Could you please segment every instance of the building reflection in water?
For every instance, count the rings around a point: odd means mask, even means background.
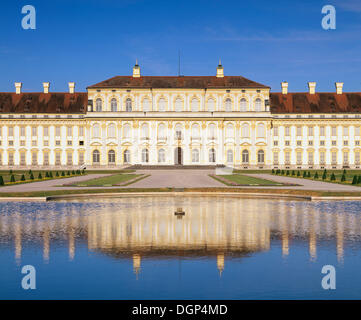
[[[274,200],[245,199],[212,197],[178,197],[140,197],[116,199],[104,199],[99,202],[79,202],[75,203],[59,202],[36,204],[26,207],[22,204],[11,204],[3,208],[0,217],[0,235],[1,243],[13,243],[15,247],[15,259],[18,264],[21,260],[22,248],[25,241],[42,243],[44,261],[48,262],[51,255],[51,242],[55,245],[59,241],[67,241],[70,261],[76,256],[76,242],[86,240],[89,250],[96,251],[119,258],[133,258],[133,270],[137,277],[141,270],[142,258],[181,257],[214,257],[220,276],[226,266],[226,258],[246,256],[253,253],[270,250],[271,241],[281,242],[281,252],[283,257],[287,257],[292,251],[292,242],[308,242],[310,260],[317,261],[317,245],[322,241],[334,241],[338,260],[343,261],[345,239],[360,240],[360,220],[356,215],[345,212],[342,206],[330,208],[328,203],[321,203]],[[180,206],[186,213],[180,220],[173,213]]]

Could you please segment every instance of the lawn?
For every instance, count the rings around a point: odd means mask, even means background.
[[[278,186],[283,184],[273,181],[259,178],[237,174],[233,174],[231,175],[220,175],[214,176],[216,175],[209,175],[213,178],[227,185],[278,185]]]
[[[118,174],[88,180],[84,181],[82,181],[73,185],[74,186],[84,187],[95,186],[114,186],[125,185],[129,184],[126,182],[134,182],[146,177],[148,176],[141,174],[120,174],[122,173]]]

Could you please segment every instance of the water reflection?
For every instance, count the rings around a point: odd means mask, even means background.
[[[158,197],[111,199],[104,199],[95,203],[87,202],[19,203],[1,204],[0,227],[0,246],[9,246],[14,244],[15,260],[20,264],[23,244],[34,243],[42,246],[44,262],[48,262],[51,257],[51,247],[67,242],[70,261],[75,258],[77,243],[86,241],[88,250],[102,253],[118,259],[133,258],[133,268],[135,275],[141,272],[143,258],[151,257],[159,259],[177,257],[215,257],[220,275],[226,267],[227,258],[247,256],[257,252],[268,251],[273,243],[280,245],[283,257],[287,257],[292,250],[292,246],[300,242],[308,242],[309,259],[316,262],[318,245],[333,247],[339,261],[343,262],[345,242],[360,243],[361,233],[359,213],[361,204],[354,202],[333,203],[313,202],[205,197]],[[186,213],[181,219],[173,214],[179,207]]]

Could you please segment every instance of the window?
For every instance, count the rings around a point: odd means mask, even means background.
[[[43,128],[44,134],[44,136],[47,137],[49,136],[49,128],[50,127],[46,126]]]
[[[331,153],[332,163],[336,164],[337,162],[337,152],[334,151]]]
[[[183,104],[181,99],[179,98],[178,97],[175,101],[175,111],[177,112],[181,112],[183,108],[182,104]]]
[[[199,110],[199,104],[198,99],[194,98],[193,98],[191,102],[191,108],[192,112],[198,112]]]
[[[227,163],[233,163],[233,150],[228,150],[227,153]]]
[[[332,146],[336,146],[337,145],[337,141],[334,140],[331,142]]]
[[[117,100],[114,98],[112,98],[111,101],[111,110],[112,112],[116,112],[117,110]]]
[[[309,146],[313,146],[313,141],[311,140],[309,140],[308,143]]]
[[[264,152],[263,150],[259,150],[257,154],[258,163],[264,163]]]
[[[48,140],[44,140],[44,146],[49,146],[49,141]],[[25,145],[25,144],[24,143],[24,145]]]
[[[360,127],[355,127],[355,136],[360,136]]]
[[[344,142],[344,146],[348,146],[348,141],[346,139]]]
[[[194,163],[199,162],[199,150],[197,149],[193,149],[192,152],[192,162]]]
[[[325,152],[320,152],[320,163],[323,164],[325,163]]]
[[[21,152],[20,155],[20,165],[26,165],[26,156],[25,152]]]
[[[67,165],[72,165],[73,164],[72,157],[72,153],[70,152],[68,153],[67,154]]]
[[[216,137],[216,125],[212,123],[208,126],[208,138],[214,140]]]
[[[276,126],[273,128],[273,132],[274,136],[278,136],[278,126]]]
[[[260,112],[258,111],[262,111],[262,100],[258,98],[257,98],[255,102],[255,111]]]
[[[274,141],[274,146],[278,146],[278,141]]]
[[[92,130],[93,128],[93,137],[95,138],[99,138],[100,136],[100,128],[99,124],[94,124]]]
[[[320,128],[320,136],[325,136],[325,128],[326,127],[322,126]]]
[[[55,163],[56,165],[60,165],[61,163],[61,156],[60,152],[56,152],[55,157]]]
[[[85,153],[81,152],[79,154],[79,165],[83,164],[84,162],[84,154]]]
[[[285,128],[285,136],[290,136],[290,127],[288,126],[286,127]]]
[[[165,161],[165,150],[163,149],[159,149],[158,152],[158,162],[160,163],[164,163]]]
[[[14,165],[14,154],[13,153],[9,153],[8,156],[8,164],[10,165]]]
[[[14,133],[13,127],[8,127],[8,135],[12,137],[13,135],[13,131]]]
[[[44,157],[43,164],[45,165],[49,165],[49,153],[47,152],[44,153]]]
[[[234,136],[234,126],[232,124],[228,124],[226,128],[226,137],[229,138],[233,138]]]
[[[343,162],[344,164],[348,164],[348,152],[343,152]]]
[[[166,128],[165,126],[162,122],[160,125],[159,123],[158,130],[158,139],[165,139],[166,137],[166,132],[165,134]]]
[[[231,99],[227,98],[225,102],[225,111],[227,112],[231,112],[232,110],[232,104]]]
[[[325,141],[323,140],[321,140],[320,143],[321,146],[324,146],[325,145]]]
[[[299,126],[297,128],[297,136],[302,136],[302,128],[303,127]]]
[[[278,152],[274,152],[273,155],[273,160],[274,164],[278,164],[279,153]]]
[[[302,141],[298,140],[297,142],[297,146],[301,146],[302,145]]]
[[[192,127],[192,139],[198,139],[200,136],[200,128],[199,124],[195,123],[197,124],[193,124]]]
[[[215,103],[214,99],[210,98],[209,100],[208,98],[207,106],[207,110],[210,112],[214,112],[215,110]]]
[[[72,136],[72,128],[73,127],[69,126],[67,128],[67,136],[70,137]]]
[[[288,164],[290,163],[290,152],[286,151],[285,154],[285,163]]]
[[[264,128],[265,128],[264,124],[260,123],[262,124],[258,124],[257,129],[257,136],[261,138],[264,138],[265,136],[265,132]]]
[[[349,132],[349,131],[348,127],[343,127],[343,134],[344,136],[348,136]]]
[[[129,98],[127,98],[126,101],[126,112],[131,112],[132,110],[132,100]]]
[[[313,164],[314,155],[313,152],[309,152],[308,155],[308,162],[309,164]]]
[[[124,163],[130,163],[130,152],[129,150],[125,150],[123,154]]]
[[[290,146],[290,141],[288,140],[285,141],[285,146]]]
[[[337,127],[333,126],[331,129],[332,136],[337,136]]]
[[[123,128],[123,138],[130,138],[131,128],[129,124],[125,124]]]
[[[108,128],[108,137],[113,138],[117,137],[116,136],[116,129],[114,124],[110,124]]]
[[[111,164],[115,164],[115,152],[114,150],[110,150],[108,153],[108,163]]]
[[[61,132],[60,128],[61,129],[58,125],[55,129],[55,134],[58,138],[59,136],[60,138]]]
[[[94,150],[93,153],[93,163],[100,163],[100,152],[98,150]]]
[[[355,164],[360,164],[360,152],[355,152]]]
[[[242,137],[244,138],[248,138],[250,136],[249,131],[249,125],[246,123],[242,125]]]
[[[214,147],[213,149],[212,147],[209,151],[209,162],[212,163],[216,162],[216,155]]]
[[[182,139],[182,126],[179,124],[177,124],[175,128],[175,139]]]
[[[143,112],[149,112],[150,110],[150,102],[148,98],[144,98],[143,103]]]
[[[243,97],[240,101],[240,111],[242,112],[246,112],[247,110],[247,100],[244,98]]]
[[[308,127],[308,134],[309,136],[313,136],[313,127]]]
[[[242,163],[248,163],[249,161],[249,154],[248,150],[243,150],[242,153]]]
[[[20,130],[20,136],[23,137],[25,136],[25,127],[21,127]]]
[[[149,125],[146,123],[142,125],[141,129],[142,139],[148,139],[149,135]]]
[[[68,140],[67,143],[68,146],[72,146],[72,141],[70,140]],[[32,141],[35,142],[35,146],[36,145],[36,141]]]
[[[96,110],[97,112],[101,112],[102,110],[102,101],[99,97],[97,100],[96,98]]]
[[[302,164],[302,152],[297,152],[296,156],[297,158],[297,164]]]
[[[84,127],[79,127],[79,136],[82,136],[80,137],[84,136]]]
[[[158,106],[158,111],[163,112],[167,111],[166,110],[166,100],[164,98],[160,98],[162,99],[159,99]]]
[[[148,149],[143,149],[142,152],[142,162],[144,163],[148,163],[149,161],[149,154]]]

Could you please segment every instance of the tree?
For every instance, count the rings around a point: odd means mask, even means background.
[[[286,172],[287,177],[290,173],[290,171],[288,169]]]
[[[63,171],[62,170],[61,176],[64,177],[65,176],[65,172]]]
[[[47,178],[49,178],[49,173],[47,171],[45,174],[46,179]]]
[[[311,176],[311,174],[309,170],[307,176],[309,179]]]
[[[53,175],[51,171],[49,173],[49,177],[52,178],[53,178]]]
[[[73,175],[75,175],[75,171],[73,169],[71,173]]]
[[[333,172],[330,178],[331,181],[335,181],[336,179],[335,175]]]
[[[318,179],[319,177],[318,172],[316,170],[314,177],[314,179]]]
[[[353,185],[357,184],[358,179],[357,175],[354,175],[352,182]]]
[[[0,186],[3,186],[4,185],[4,181],[2,176],[0,176]]]
[[[34,176],[32,172],[30,174],[30,179],[33,180],[34,180]]]
[[[300,177],[301,173],[300,175],[300,171],[297,172],[297,177]]]
[[[70,175],[70,171],[67,171],[67,175],[69,176]]]
[[[38,179],[42,179],[43,178],[41,172],[39,172]]]
[[[275,170],[273,168],[272,170],[272,174],[275,174]]]
[[[344,169],[343,172],[344,175],[346,175],[346,169]]]
[[[358,176],[357,184],[361,184],[361,175]]]
[[[29,176],[32,172],[31,168],[28,173],[29,173]]]
[[[285,173],[285,171],[283,169],[281,172],[281,175],[284,175]]]
[[[294,176],[295,176],[295,171],[293,169],[291,175]]]
[[[12,175],[13,174],[13,170],[11,169],[10,168],[9,174]]]
[[[56,177],[59,177],[59,173],[57,171],[56,173]]]
[[[23,181],[27,180],[25,179],[25,175],[23,173],[20,180]]]
[[[346,181],[346,177],[344,173],[341,178],[341,182],[345,182]]]
[[[10,182],[15,182],[15,177],[12,173],[10,180]]]
[[[79,174],[81,173],[79,169],[76,171],[76,174],[80,175]],[[273,171],[274,171],[274,170],[273,169]]]
[[[327,178],[327,174],[326,169],[323,173],[322,178],[322,180],[326,180]]]
[[[303,178],[306,178],[307,176],[306,171],[304,171],[303,174]]]

